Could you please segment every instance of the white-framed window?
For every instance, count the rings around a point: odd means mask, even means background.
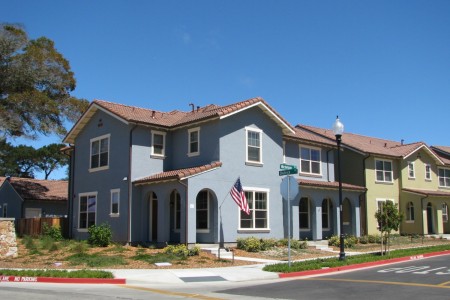
[[[386,202],[390,202],[393,203],[395,202],[391,199],[376,199],[377,207],[377,211],[381,211],[382,208]]]
[[[119,215],[120,199],[120,189],[112,189],[111,192],[111,205],[110,210],[111,208],[110,215],[113,216],[117,216]]]
[[[91,226],[96,224],[97,199],[97,192],[93,192],[89,193],[79,193],[79,219],[78,228],[83,230],[87,230]]]
[[[300,149],[300,172],[305,174],[316,175],[320,175],[321,173],[321,153],[320,149],[301,146]]]
[[[384,160],[378,160],[378,158],[375,162],[376,174],[376,181],[379,182],[393,182],[393,174],[392,161]]]
[[[250,229],[259,230],[263,229],[268,230],[269,228],[269,190],[265,189],[248,189],[244,188],[245,195],[249,206],[250,214],[248,215],[240,209],[240,229]]]
[[[326,198],[322,200],[322,230],[329,230],[330,228],[330,199]]]
[[[166,134],[165,132],[157,131],[153,131],[152,129],[151,134],[152,136],[151,153],[152,156],[164,157],[165,155],[165,146]]]
[[[246,156],[246,161],[250,163],[262,164],[262,130],[247,127],[246,130],[246,149],[247,147]]]
[[[203,190],[198,193],[198,194],[196,198],[196,226],[197,232],[209,232],[209,212],[210,194],[207,190]]]
[[[110,134],[109,134],[94,138],[90,140],[90,171],[96,171],[108,169],[109,165],[109,158],[110,138]]]
[[[409,202],[407,203],[406,216],[406,221],[411,223],[414,222],[415,219],[414,206],[413,202]]]
[[[303,196],[300,200],[299,205],[299,226],[301,231],[305,229],[305,231],[310,229],[310,202],[308,198]]]
[[[174,229],[175,231],[179,231],[181,227],[181,199],[180,195],[178,191],[175,190],[171,193],[170,197],[170,201],[171,205],[173,208],[173,223]]]
[[[415,178],[415,166],[414,162],[410,162],[412,161],[408,162],[408,178],[413,179]]]
[[[442,218],[444,223],[447,223],[448,221],[448,205],[446,203],[442,203]]]
[[[8,214],[8,205],[7,203],[3,203],[2,208],[2,216],[3,218],[7,218]]]
[[[450,187],[450,169],[447,169],[439,168],[438,172],[439,180],[439,186],[442,187]]]
[[[197,128],[192,128],[188,130],[188,156],[196,156],[200,154],[200,127],[195,127]]]
[[[425,164],[425,180],[431,181],[432,177],[431,179],[431,165],[429,164]]]

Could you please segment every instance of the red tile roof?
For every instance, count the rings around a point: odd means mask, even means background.
[[[199,174],[203,172],[212,170],[221,167],[222,163],[217,161],[212,163],[200,166],[182,169],[167,171],[161,172],[144,178],[138,179],[133,182],[138,185],[143,184],[147,184],[159,182],[164,181],[176,180],[180,180],[187,177]]]
[[[334,189],[338,189],[339,187],[339,182],[333,182],[323,181],[313,180],[297,179],[298,182],[300,186],[309,187],[323,188]],[[346,190],[363,192],[367,190],[365,187],[343,183],[342,182],[342,186],[343,190]]]
[[[8,179],[9,181],[16,191],[22,198],[24,200],[40,200],[63,201],[67,201],[68,197],[68,181],[56,180],[42,180],[26,178],[12,177]],[[6,177],[0,177],[0,182],[3,183],[6,179]]]
[[[336,147],[336,142],[327,138],[321,136],[303,128],[299,127],[294,127],[295,131],[296,132],[292,133],[285,134],[285,137],[309,143],[324,145],[327,145],[331,147]]]

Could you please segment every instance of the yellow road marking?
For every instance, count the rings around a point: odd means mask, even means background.
[[[138,290],[156,293],[169,296],[177,296],[181,297],[198,299],[211,300],[223,300],[225,299],[211,297],[199,294],[184,293],[180,292],[176,292],[164,290],[150,288],[134,286],[126,285],[117,285],[124,288],[126,288]]]
[[[444,282],[440,284],[437,285],[441,286],[445,286],[449,284],[450,284],[450,281],[446,281],[448,282]]]
[[[450,282],[447,282],[439,284],[424,284],[418,283],[396,282],[392,282],[377,280],[358,280],[348,279],[318,278],[307,278],[303,279],[298,279],[301,280],[315,281],[313,280],[326,281],[347,282],[364,283],[385,284],[394,285],[413,286],[420,287],[441,288],[450,289],[450,286],[446,286],[446,284],[450,283]]]

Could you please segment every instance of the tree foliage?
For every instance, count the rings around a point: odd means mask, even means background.
[[[88,106],[88,100],[73,98],[70,94],[75,88],[76,82],[68,61],[55,49],[54,42],[46,37],[30,40],[24,30],[17,25],[0,24],[0,133],[4,136],[19,136],[34,137],[38,134],[46,134],[55,133],[61,135],[65,134],[66,130],[63,125],[65,120],[75,122]]]
[[[377,219],[379,226],[379,230],[381,231],[381,235],[385,234],[385,239],[387,242],[386,246],[385,251],[389,252],[390,242],[390,236],[392,231],[398,231],[401,223],[403,221],[404,215],[399,211],[398,204],[394,203],[391,201],[385,201],[381,207],[375,214],[375,218]]]
[[[22,145],[14,146],[4,140],[0,140],[0,176],[8,176],[30,178],[35,178],[35,171],[43,171],[46,180],[52,172],[57,169],[66,166],[68,163],[68,157],[59,150],[64,147],[64,144],[50,144],[37,149],[30,146]]]

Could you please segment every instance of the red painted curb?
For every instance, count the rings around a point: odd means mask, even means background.
[[[416,260],[425,258],[430,257],[442,255],[446,255],[450,254],[450,250],[444,250],[446,251],[435,252],[412,256],[397,258],[383,260],[358,264],[330,268],[314,270],[300,271],[299,272],[283,273],[279,274],[279,278],[302,277],[300,276],[318,275],[328,273],[350,270],[369,267],[387,264],[407,261],[412,260]]]
[[[63,283],[70,284],[68,283],[79,284],[126,284],[126,279],[122,279],[118,278],[117,279],[97,278],[67,278],[45,277],[37,277],[15,276],[6,276],[0,275],[0,282],[19,282],[30,283],[34,282],[39,283]]]

